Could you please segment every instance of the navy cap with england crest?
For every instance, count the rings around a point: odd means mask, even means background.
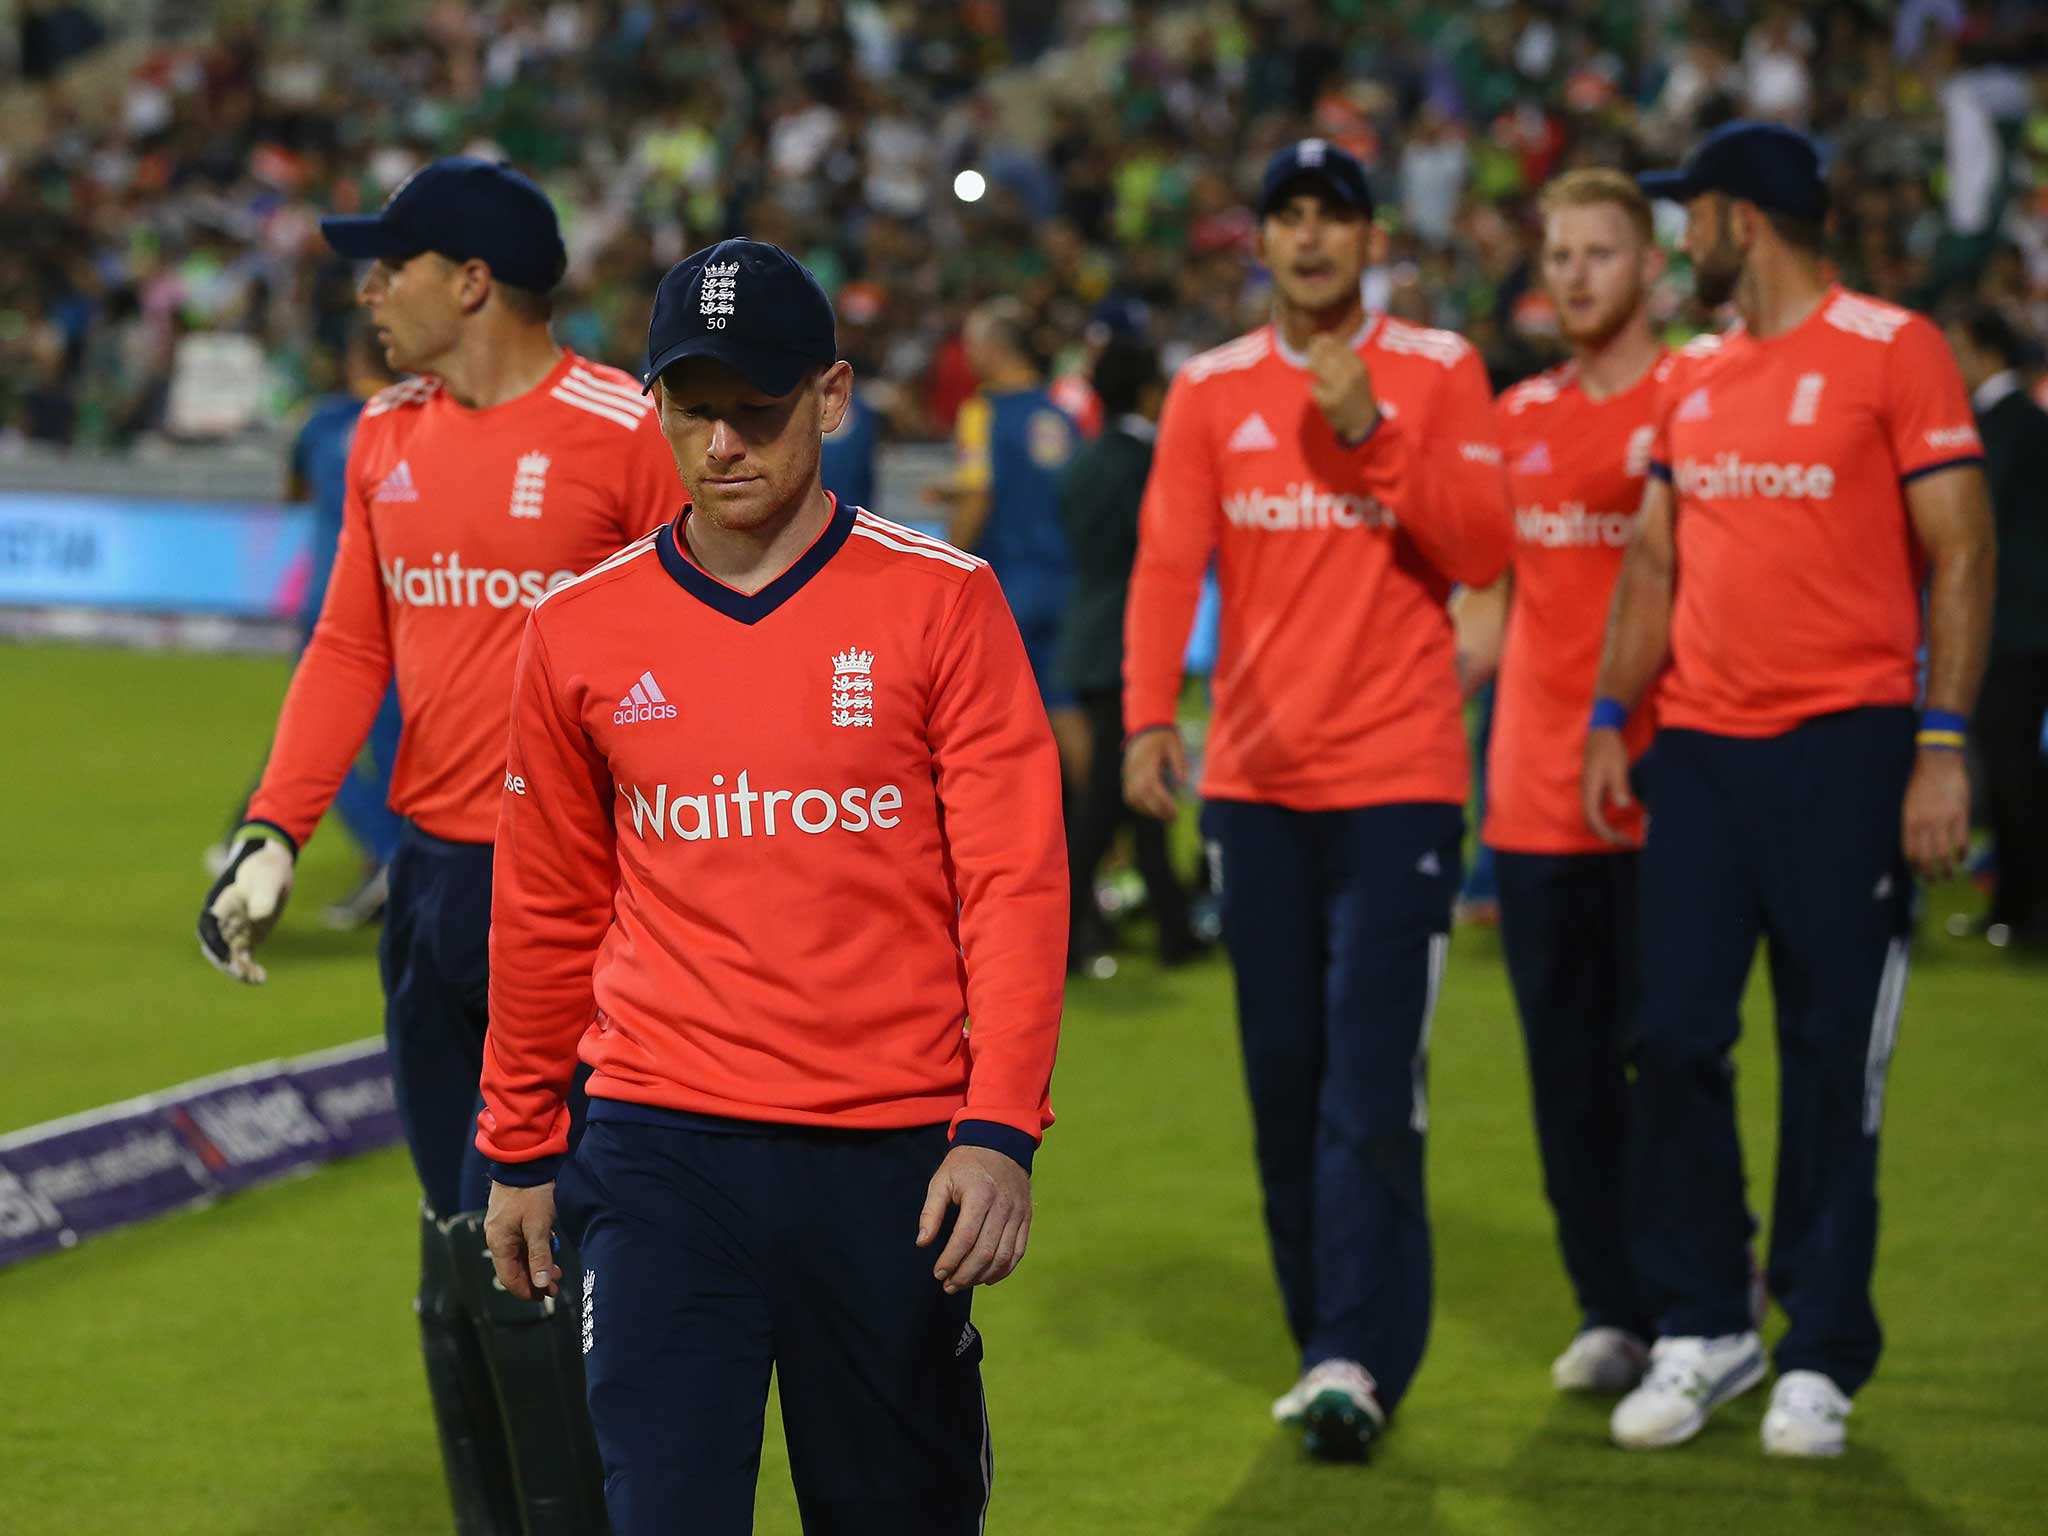
[[[1271,214],[1286,197],[1311,185],[1340,204],[1357,209],[1369,219],[1375,211],[1368,178],[1359,160],[1322,138],[1306,138],[1283,147],[1270,158],[1263,174],[1257,212],[1262,218]]]
[[[642,392],[646,392],[670,365],[690,357],[707,357],[731,367],[762,393],[780,398],[794,390],[809,371],[837,361],[835,316],[829,299],[813,274],[785,250],[768,243],[735,237],[694,253],[675,265],[659,283],[650,322]]]

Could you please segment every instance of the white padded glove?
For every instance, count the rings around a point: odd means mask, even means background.
[[[267,937],[285,908],[292,886],[296,851],[282,832],[264,825],[248,825],[237,831],[234,857],[206,896],[197,927],[203,954],[220,972],[250,985],[266,981],[266,970],[253,958],[253,948]]]

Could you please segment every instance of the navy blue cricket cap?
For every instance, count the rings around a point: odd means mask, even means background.
[[[401,262],[430,250],[456,261],[483,260],[499,281],[543,293],[555,288],[568,264],[555,212],[545,193],[531,180],[505,164],[465,157],[447,157],[428,163],[399,185],[376,215],[323,217],[320,231],[334,251],[349,259]]]
[[[1357,208],[1369,218],[1373,213],[1373,201],[1367,176],[1359,160],[1322,138],[1305,138],[1280,149],[1269,160],[1262,179],[1258,210],[1262,218],[1270,214],[1288,191],[1298,183],[1313,182],[1344,206]]]
[[[1767,211],[1816,222],[1825,221],[1828,209],[1828,193],[1817,148],[1809,137],[1782,125],[1739,120],[1724,124],[1706,136],[1675,171],[1644,173],[1637,180],[1646,196],[1683,202],[1709,192],[1750,202]]]
[[[735,237],[694,253],[672,267],[658,285],[649,326],[643,393],[674,363],[692,357],[708,357],[733,369],[764,394],[779,397],[792,392],[811,369],[829,366],[837,360],[835,316],[829,299],[813,274],[782,247]]]

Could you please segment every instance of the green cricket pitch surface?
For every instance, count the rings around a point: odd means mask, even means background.
[[[1129,956],[1116,979],[1071,987],[1030,1253],[1014,1279],[977,1297],[997,1468],[989,1531],[1054,1536],[1364,1533],[1951,1536],[2048,1531],[2048,1230],[2040,1184],[2048,1162],[2048,971],[1942,935],[1941,918],[1982,901],[1960,885],[1931,893],[1888,1093],[1878,1294],[1888,1352],[1850,1420],[1850,1452],[1833,1464],[1766,1460],[1757,1445],[1762,1389],[1721,1410],[1696,1442],[1669,1452],[1623,1453],[1606,1442],[1606,1402],[1559,1398],[1547,1370],[1576,1322],[1541,1192],[1519,1039],[1495,935],[1459,931],[1433,1032],[1429,1172],[1438,1261],[1434,1334],[1421,1376],[1368,1467],[1314,1466],[1267,1410],[1295,1373],[1263,1242],[1227,970],[1218,958],[1169,974]],[[10,1536],[408,1536],[450,1529],[412,1319],[417,1193],[404,1152],[393,1148],[0,1271],[0,1531]],[[330,831],[310,843],[292,910],[266,950],[269,986],[235,987],[201,961],[192,927],[206,882],[198,856],[258,767],[287,673],[283,660],[0,647],[8,869],[0,884],[0,1133],[238,1065],[354,1040],[380,1029],[373,934],[329,934],[315,919],[357,875],[347,841]],[[1776,1094],[1768,993],[1758,972],[1737,1065],[1753,1198],[1767,1222]],[[784,1536],[799,1529],[772,1403],[755,1529]]]

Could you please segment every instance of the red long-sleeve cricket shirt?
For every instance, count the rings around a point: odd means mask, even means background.
[[[628,375],[565,351],[551,372],[522,396],[482,410],[460,406],[431,378],[410,379],[374,395],[359,418],[347,463],[343,529],[323,610],[290,685],[270,757],[248,815],[278,826],[303,846],[361,748],[394,673],[404,716],[390,805],[434,836],[458,842],[488,843],[495,827],[512,672],[527,611],[548,587],[592,566],[674,515],[684,496],[652,406]]]
[[[478,1144],[509,1182],[535,1182],[567,1147],[566,1092],[577,1057],[590,1065],[594,1117],[620,1104],[745,1121],[871,1129],[950,1122],[957,1140],[1000,1148],[1026,1164],[1046,1124],[1063,992],[1068,903],[1057,756],[1018,631],[987,563],[851,506],[839,506],[810,550],[760,592],[745,596],[710,577],[679,548],[679,519],[537,604],[520,653],[494,872],[490,1010]]]
[[[1144,502],[1126,622],[1125,717],[1130,732],[1173,723],[1182,676],[1182,658],[1205,570],[1213,555],[1223,604],[1202,794],[1313,811],[1402,802],[1464,803],[1469,775],[1447,600],[1452,582],[1485,586],[1499,575],[1510,551],[1511,517],[1487,378],[1477,353],[1457,335],[1372,316],[1352,344],[1367,364],[1382,414],[1377,428],[1356,448],[1341,443],[1312,398],[1307,365],[1269,325],[1189,361],[1170,387]]]

